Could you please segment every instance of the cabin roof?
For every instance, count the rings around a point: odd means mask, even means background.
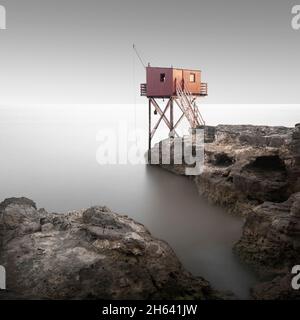
[[[151,68],[155,69],[153,68],[162,69],[172,69],[179,70],[192,71],[196,71],[201,72],[201,70],[199,69],[191,69],[185,68],[169,67],[159,67],[155,66],[157,67],[149,66],[145,67],[147,68]]]

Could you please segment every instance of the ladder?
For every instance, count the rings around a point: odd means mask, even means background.
[[[176,91],[178,99],[177,103],[189,122],[190,125],[192,129],[205,125],[205,122],[199,110],[198,106],[196,102],[196,97],[193,96],[186,85],[182,85],[177,83],[176,87]]]

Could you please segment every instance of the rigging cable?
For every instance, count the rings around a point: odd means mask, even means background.
[[[135,70],[135,56],[133,52],[133,92],[134,110],[134,124],[135,134],[134,132],[135,138],[135,142],[137,148],[137,111],[136,94],[136,89]],[[134,44],[133,47],[134,49]]]
[[[137,50],[135,44],[133,44],[133,49],[135,52],[140,61],[144,68],[146,68],[146,66],[144,62],[143,61],[143,60]]]
[[[135,80],[135,61],[135,57],[133,53],[133,89],[134,107],[134,117],[135,135],[135,141],[137,147],[137,105],[136,101]],[[144,62],[135,45],[134,43],[133,46],[133,50],[141,63],[146,70],[146,66]]]

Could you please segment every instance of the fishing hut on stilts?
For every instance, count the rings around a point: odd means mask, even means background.
[[[208,84],[202,81],[202,75],[200,70],[175,68],[173,67],[161,67],[145,66],[137,51],[136,52],[146,70],[146,83],[140,84],[140,95],[148,98],[149,118],[149,126],[148,151],[152,149],[152,141],[156,131],[163,121],[167,126],[169,130],[169,137],[177,137],[176,129],[185,117],[189,124],[191,129],[204,128],[205,122],[200,112],[198,104],[198,98],[208,96]],[[179,107],[181,115],[176,121],[174,118],[174,109]],[[152,121],[152,114],[153,110],[155,115],[159,115],[158,119],[153,126]]]

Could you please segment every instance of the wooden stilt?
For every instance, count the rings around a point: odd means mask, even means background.
[[[151,142],[152,138],[151,131],[151,99],[149,99],[149,128],[148,145],[148,162],[151,163]]]
[[[170,137],[174,136],[174,131],[173,133],[174,127],[174,120],[173,105],[173,99],[171,96],[170,101]]]

